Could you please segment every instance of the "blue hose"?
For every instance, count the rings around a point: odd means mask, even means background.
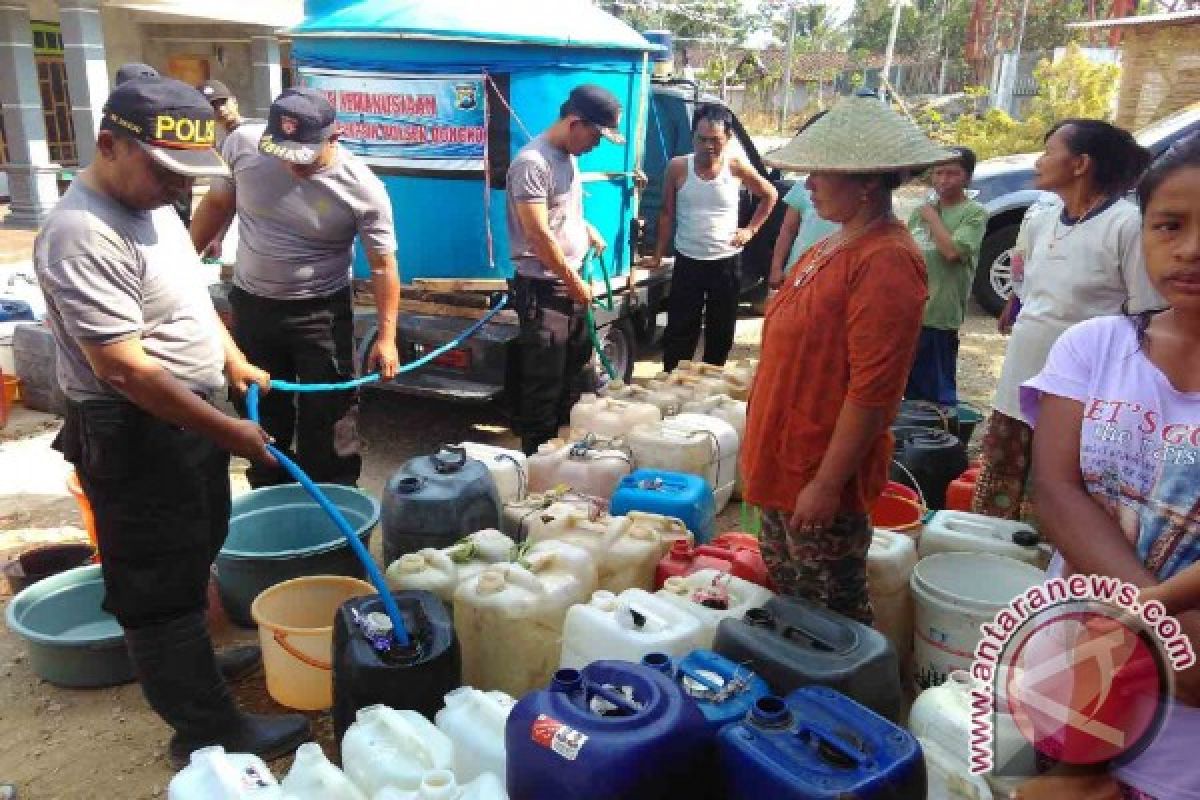
[[[490,321],[506,307],[509,296],[505,293],[487,313],[452,340],[418,358],[399,367],[398,374],[406,373],[424,366],[444,354],[460,346]],[[381,380],[380,373],[374,372],[352,380],[339,383],[301,384],[279,380],[271,380],[271,389],[298,392],[316,392],[350,390]]]
[[[357,557],[365,568],[369,579],[379,593],[386,612],[393,625],[393,633],[398,644],[402,647],[409,646],[409,635],[401,614],[381,573],[353,528],[341,512],[327,497],[302,469],[273,445],[267,443],[266,448],[286,471],[290,474],[329,515],[344,536]],[[259,385],[251,383],[245,397],[248,418],[257,423],[259,419]]]
[[[392,623],[395,637],[401,648],[409,645],[409,635],[400,612],[381,573],[352,527],[341,512],[299,466],[270,443],[265,447],[285,469],[329,515],[346,539],[356,556],[364,566],[370,581],[378,591],[386,612]],[[508,296],[504,294],[486,314],[449,342],[418,358],[399,367],[398,373],[405,373],[420,368],[445,353],[460,346],[498,314],[507,304]],[[338,383],[302,384],[273,379],[270,384],[273,391],[318,392],[351,390],[380,380],[381,374],[376,372],[349,381]],[[255,423],[259,423],[259,385],[251,383],[245,397],[248,418]]]

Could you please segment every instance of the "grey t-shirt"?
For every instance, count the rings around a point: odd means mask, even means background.
[[[259,153],[258,144],[265,126],[242,124],[226,138],[221,152],[232,172],[232,178],[214,180],[214,186],[235,186],[239,241],[234,278],[235,285],[252,294],[275,299],[302,299],[329,295],[350,284],[355,235],[360,236],[367,251],[393,253],[396,248],[391,203],[383,183],[368,166],[342,147],[333,165],[307,179],[296,179],[279,159]]]
[[[81,349],[81,342],[105,345],[139,337],[144,350],[170,373],[193,389],[210,392],[223,386],[224,350],[219,321],[203,278],[203,266],[180,219],[170,205],[151,211],[134,211],[93,190],[77,178],[52,211],[34,243],[34,267],[47,302],[47,316],[56,340],[58,381],[69,398],[119,393],[96,376]]]
[[[557,278],[556,274],[542,265],[525,236],[516,213],[516,204],[543,200],[547,207],[549,228],[563,252],[567,263],[576,268],[581,263],[588,249],[588,234],[583,212],[581,179],[575,158],[563,150],[552,145],[542,136],[538,136],[521,149],[511,163],[507,175],[507,194],[506,203],[510,253],[518,274],[535,278]]]

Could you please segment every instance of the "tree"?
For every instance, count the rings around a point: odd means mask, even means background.
[[[755,17],[747,13],[741,0],[674,0],[607,0],[599,5],[639,31],[654,29],[671,30],[678,39],[722,39],[741,44],[753,29]]]
[[[941,141],[972,148],[980,159],[1009,154],[1036,151],[1041,148],[1045,134],[1055,123],[1068,118],[1110,119],[1116,94],[1119,68],[1110,64],[1097,64],[1088,60],[1076,44],[1071,44],[1060,61],[1043,60],[1035,71],[1039,91],[1031,102],[1024,121],[1017,121],[1001,110],[993,109],[980,115],[972,114],[963,115],[951,123],[946,123],[935,113],[927,114],[923,122],[931,136]]]
[[[761,0],[755,26],[760,30],[771,32],[776,40],[786,47],[790,21],[789,17],[792,6],[796,4],[796,51],[801,52],[827,52],[844,50],[848,43],[845,29],[838,20],[834,8],[822,2],[794,3],[790,0]]]
[[[941,19],[943,0],[916,0],[902,9],[896,42],[896,53],[911,55],[935,52],[943,25]],[[852,49],[874,53],[884,53],[888,41],[893,14],[893,0],[857,0],[849,21]],[[950,4],[966,5],[967,0],[949,0]]]

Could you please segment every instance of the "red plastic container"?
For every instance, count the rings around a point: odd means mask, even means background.
[[[759,539],[752,534],[739,532],[727,532],[720,535],[713,539],[709,544],[714,546],[727,548],[733,550],[751,550],[757,552],[761,552],[761,545]]]
[[[760,551],[756,548],[734,549],[713,544],[690,547],[686,541],[676,541],[666,556],[660,561],[656,570],[655,587],[660,589],[668,577],[685,576],[702,569],[715,569],[769,588],[774,589]]]
[[[970,511],[976,484],[980,470],[980,466],[974,465],[949,484],[946,495],[946,508],[951,510]]]

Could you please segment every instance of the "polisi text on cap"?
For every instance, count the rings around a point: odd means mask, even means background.
[[[215,124],[214,120],[193,119],[188,117],[177,117],[166,114],[159,114],[155,121],[155,139],[164,142],[174,141],[185,144],[211,146],[215,141]]]

